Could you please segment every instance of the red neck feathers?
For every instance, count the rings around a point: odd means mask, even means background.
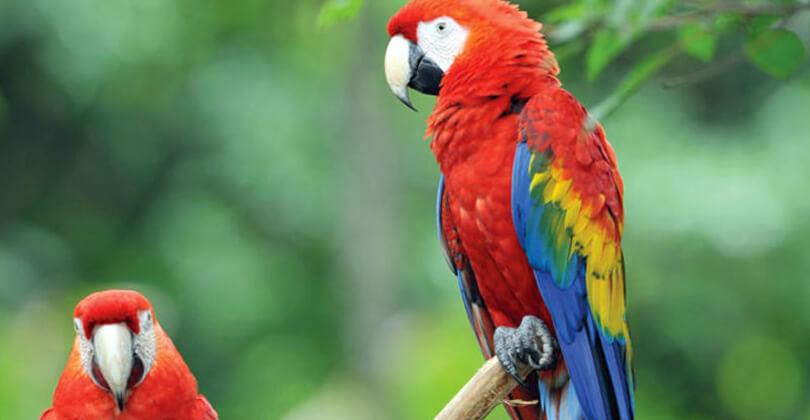
[[[465,47],[443,78],[437,104],[428,120],[427,136],[433,135],[431,147],[441,166],[451,165],[458,160],[462,160],[492,139],[493,128],[507,122],[498,120],[507,118],[515,128],[513,141],[517,141],[516,110],[528,99],[547,87],[558,87],[560,83],[556,77],[559,70],[556,61],[539,31],[541,25],[514,6],[499,0],[462,0],[461,3],[486,3],[488,7],[479,13],[468,14],[460,23],[470,31]]]

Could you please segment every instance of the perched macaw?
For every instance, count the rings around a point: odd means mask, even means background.
[[[393,16],[386,27],[391,38],[384,60],[387,82],[401,101],[412,108],[407,88],[439,96],[428,122],[427,136],[432,136],[431,148],[441,168],[437,208],[439,236],[452,271],[457,275],[465,307],[485,358],[497,355],[504,368],[521,383],[510,398],[539,402],[534,405],[507,408],[514,419],[630,419],[634,418],[632,356],[625,310],[624,264],[620,242],[623,228],[623,188],[613,151],[601,127],[575,98],[560,86],[557,63],[538,29],[542,26],[510,3],[500,0],[412,0]],[[534,371],[525,382],[517,374],[520,363],[530,365]]]
[[[217,420],[217,414],[204,396],[198,394],[197,382],[171,341],[155,318],[151,304],[145,297],[135,291],[121,290],[109,290],[88,295],[75,307],[74,324],[76,336],[66,367],[57,385],[53,399],[53,406],[43,413],[39,420]]]

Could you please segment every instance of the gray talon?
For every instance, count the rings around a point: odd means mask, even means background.
[[[526,364],[535,370],[543,370],[551,368],[556,361],[556,353],[557,343],[545,322],[535,316],[527,315],[522,320],[519,328],[500,327],[496,328],[493,338],[496,353],[503,367],[521,385],[527,388],[527,384],[519,375],[520,368]]]

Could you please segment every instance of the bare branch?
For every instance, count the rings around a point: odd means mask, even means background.
[[[435,420],[477,420],[482,419],[514,389],[519,384],[502,367],[496,355],[486,361],[478,371],[464,386],[442,410],[435,418]],[[523,378],[532,370],[526,366],[520,372]]]
[[[700,23],[705,23],[719,14],[724,13],[733,12],[740,13],[747,16],[754,16],[766,14],[771,14],[785,17],[790,16],[802,10],[810,10],[810,2],[797,3],[793,4],[760,4],[756,5],[734,2],[720,2],[704,8],[701,8],[692,12],[676,15],[665,16],[654,20],[644,25],[645,29],[651,31],[659,31],[673,29],[680,27],[687,24]]]
[[[669,89],[675,88],[679,88],[697,83],[702,82],[718,75],[732,67],[744,61],[745,57],[745,52],[741,49],[721,58],[706,66],[686,74],[669,76],[664,77],[661,83],[662,87]]]

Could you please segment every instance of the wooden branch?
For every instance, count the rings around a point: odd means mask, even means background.
[[[691,72],[681,75],[665,76],[661,83],[662,87],[667,89],[678,88],[697,83],[702,82],[727,70],[731,67],[740,63],[745,59],[745,51],[741,48],[735,52],[716,60],[712,63],[706,66]]]
[[[649,31],[657,31],[673,29],[688,24],[709,22],[720,13],[736,12],[750,17],[765,14],[772,14],[784,17],[792,16],[800,11],[810,9],[810,2],[804,2],[789,4],[767,4],[753,5],[734,1],[736,2],[723,2],[715,3],[710,6],[687,13],[676,15],[666,16],[653,20],[645,25],[645,29]]]
[[[514,378],[503,369],[496,355],[486,361],[478,371],[464,386],[442,410],[435,418],[435,420],[479,420],[485,418],[496,405],[502,402],[507,395],[518,385]],[[524,379],[531,370],[528,366],[524,366],[520,373]]]

